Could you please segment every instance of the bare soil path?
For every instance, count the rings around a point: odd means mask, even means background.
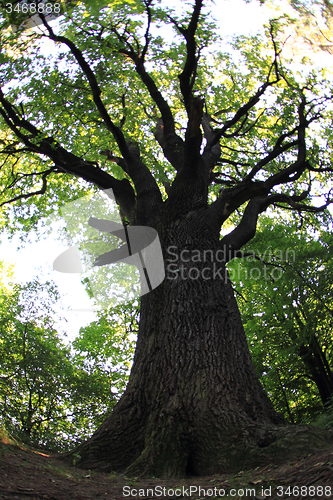
[[[248,471],[241,471],[234,475],[221,474],[209,477],[194,477],[183,480],[129,479],[121,475],[110,474],[84,470],[66,466],[59,458],[18,445],[14,445],[3,439],[0,443],[0,500],[90,500],[99,499],[112,500],[137,499],[157,499],[190,498],[194,500],[212,498],[241,500],[250,499],[270,499],[274,500],[299,498],[304,500],[333,499],[333,446],[323,452],[314,454],[295,462],[287,463],[281,466],[268,465]]]

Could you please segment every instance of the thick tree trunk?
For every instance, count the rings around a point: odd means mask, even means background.
[[[81,466],[96,467],[133,474],[146,473],[161,477],[179,477],[188,474],[203,475],[241,467],[248,450],[268,445],[272,438],[270,432],[275,425],[283,423],[281,417],[277,415],[262,388],[254,370],[236,301],[221,258],[216,231],[208,223],[204,231],[199,213],[190,220],[178,221],[160,232],[166,263],[166,278],[160,286],[142,298],[140,327],[133,367],[127,389],[111,415],[91,438],[80,447]]]

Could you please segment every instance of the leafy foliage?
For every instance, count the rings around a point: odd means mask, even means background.
[[[333,54],[332,26],[333,14],[333,4],[331,0],[288,0],[283,2],[277,1],[266,2],[266,0],[260,0],[261,4],[268,4],[272,9],[275,16],[285,17],[288,21],[285,27],[284,38],[289,37],[288,44],[290,48],[296,53],[304,50],[305,47],[316,56],[321,51],[331,55]],[[292,44],[296,46],[292,49]]]
[[[15,224],[26,230],[34,226],[38,218],[49,213],[62,204],[94,189],[94,183],[85,178],[83,164],[98,165],[117,180],[129,179],[118,157],[123,154],[103,117],[107,112],[126,139],[140,145],[141,158],[159,185],[165,197],[163,184],[175,178],[174,170],[162,153],[155,134],[159,115],[152,88],[147,88],[147,78],[135,63],[134,48],[148,58],[149,76],[165,96],[174,118],[177,133],[184,138],[186,116],[178,83],[187,55],[187,47],[180,29],[189,21],[189,13],[183,12],[177,15],[169,9],[133,1],[115,3],[98,9],[90,2],[68,4],[68,9],[54,28],[24,31],[23,27],[12,33],[8,20],[2,19],[2,56],[1,60],[2,84],[9,101],[15,102],[15,111],[21,122],[12,128],[2,115],[2,190],[3,215],[8,227],[14,227],[5,208],[8,201],[13,201]],[[233,52],[223,52],[214,45],[214,55],[208,51],[212,43],[218,44],[213,21],[209,18],[207,9],[202,12],[196,32],[198,57],[192,91],[201,95],[212,122],[228,133],[221,136],[221,156],[218,160],[209,195],[212,201],[217,196],[219,184],[231,189],[246,179],[261,182],[267,180],[296,159],[298,154],[297,127],[300,112],[299,101],[304,100],[303,120],[309,128],[307,136],[307,155],[314,169],[321,168],[322,190],[329,189],[329,170],[325,173],[330,157],[331,136],[328,128],[329,118],[325,109],[330,99],[329,82],[321,71],[309,72],[304,70],[293,76],[278,60],[281,49],[274,40],[281,25],[276,21],[267,32],[267,38],[239,36],[232,45]],[[284,200],[302,195],[308,190],[310,179],[317,175],[304,172],[293,183],[291,179],[274,194]],[[96,79],[92,93],[91,81],[81,66],[79,51]],[[101,117],[94,95],[97,84],[105,110]],[[71,159],[72,165],[82,169],[73,175],[62,165]],[[244,121],[230,124],[243,106]],[[258,106],[244,104],[259,91]],[[322,119],[315,135],[311,131],[312,123],[318,120],[319,114]],[[171,34],[170,38],[162,39],[163,30]],[[75,156],[66,158],[65,151]],[[37,198],[33,193],[46,194]],[[30,124],[39,124],[35,130]]]
[[[333,393],[333,366],[332,314],[333,310],[332,293],[333,274],[332,257],[333,240],[331,232],[320,226],[311,230],[307,223],[302,229],[291,223],[287,229],[282,220],[265,218],[259,233],[244,252],[244,257],[229,264],[231,276],[235,281],[239,299],[239,303],[250,348],[258,375],[277,409],[293,422],[307,422],[313,419],[317,412],[322,410],[321,399],[323,403],[329,403]]]
[[[1,317],[0,324],[0,418],[8,430],[20,438],[33,444],[53,449],[66,449],[91,434],[110,411],[125,388],[132,351],[132,341],[128,340],[129,331],[118,325],[119,317],[128,315],[128,309],[110,318],[105,316],[82,331],[72,347],[64,342],[54,328],[53,308],[59,294],[51,283],[40,284],[36,281],[22,285],[3,284],[5,268],[2,263],[1,299],[0,304]]]
[[[74,360],[75,365],[81,368],[97,381],[103,380],[107,380],[108,390],[111,383],[111,391],[117,399],[124,392],[126,385],[134,353],[134,347],[138,325],[138,306],[132,303],[128,303],[98,314],[100,318],[86,327],[80,329],[79,335],[73,342],[73,347],[75,351]]]

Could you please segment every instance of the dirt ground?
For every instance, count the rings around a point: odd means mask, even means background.
[[[296,462],[287,463],[279,467],[271,465],[248,471],[241,471],[233,476],[224,474],[198,478],[189,478],[185,480],[129,479],[121,475],[110,474],[84,470],[66,466],[58,457],[44,454],[37,450],[30,450],[22,446],[14,445],[3,439],[0,443],[0,500],[83,500],[104,499],[108,500],[141,499],[157,499],[190,498],[194,500],[212,498],[241,500],[248,499],[309,499],[313,500],[333,498],[333,446],[324,452],[311,455]]]

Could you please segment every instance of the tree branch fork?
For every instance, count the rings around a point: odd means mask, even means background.
[[[244,204],[248,203],[240,223],[233,234],[235,246],[243,245],[246,238],[253,237],[259,214],[273,204],[298,211],[323,211],[332,201],[328,194],[325,204],[318,208],[303,203],[310,193],[310,173],[317,170],[307,157],[306,138],[307,127],[318,117],[315,113],[310,114],[311,105],[306,100],[304,92],[300,92],[300,99],[297,110],[299,123],[278,135],[272,148],[244,175],[237,179],[224,172],[215,172],[216,167],[224,164],[238,166],[232,161],[222,157],[221,141],[232,140],[250,131],[256,124],[249,121],[250,112],[254,109],[267,90],[279,83],[282,74],[278,62],[279,54],[273,35],[273,29],[271,25],[271,36],[275,55],[266,80],[250,98],[220,128],[213,128],[214,120],[208,110],[204,99],[194,93],[199,56],[196,40],[196,35],[204,0],[195,0],[188,27],[184,27],[171,19],[186,42],[186,55],[183,70],[179,77],[179,86],[188,120],[184,139],[176,133],[175,121],[171,108],[145,66],[151,39],[152,1],[145,1],[147,24],[142,47],[135,38],[133,44],[112,25],[111,29],[120,44],[119,52],[132,60],[136,71],[160,114],[156,119],[155,138],[161,147],[165,157],[177,173],[169,194],[169,205],[173,203],[179,193],[190,185],[196,196],[184,196],[180,212],[185,213],[192,208],[206,206],[211,215],[222,225],[227,218]],[[81,178],[103,189],[112,188],[123,212],[131,223],[148,223],[151,213],[160,210],[163,205],[162,195],[154,177],[141,157],[139,146],[132,140],[125,137],[121,127],[115,125],[102,100],[102,92],[96,77],[84,54],[72,40],[56,33],[41,14],[47,37],[57,43],[65,44],[76,60],[89,85],[95,106],[106,128],[115,140],[122,156],[118,157],[107,151],[100,152],[121,167],[125,178],[119,180],[93,162],[85,160],[62,147],[55,139],[41,132],[35,125],[18,113],[18,109],[0,92],[0,113],[7,126],[18,140],[24,145],[24,149],[40,156],[45,156],[54,162],[54,166],[36,174],[42,181],[42,189],[29,193],[20,193],[4,203],[46,193],[48,176],[64,172]],[[309,188],[300,195],[276,190],[278,186],[288,186],[307,175]],[[280,160],[288,152],[297,156],[294,162],[270,174],[270,166]],[[208,206],[208,193],[210,185],[215,183],[225,186],[216,201]],[[5,147],[0,153],[15,156],[22,154],[22,149]],[[220,180],[220,176],[226,176],[227,180]],[[333,170],[328,167],[324,172]]]

